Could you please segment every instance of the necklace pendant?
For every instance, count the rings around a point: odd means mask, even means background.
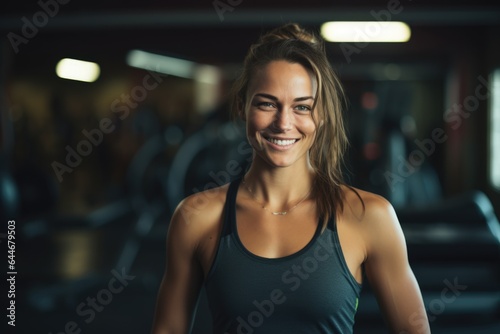
[[[287,211],[280,211],[276,212],[272,212],[273,215],[286,215],[287,213]]]

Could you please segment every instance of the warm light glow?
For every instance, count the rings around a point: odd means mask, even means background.
[[[100,73],[100,68],[98,64],[91,62],[67,58],[63,58],[65,59],[60,60],[56,66],[56,74],[61,78],[72,80],[87,82],[94,82],[99,77]]]
[[[325,40],[332,42],[406,42],[410,39],[411,33],[410,27],[406,23],[394,21],[389,22],[379,21],[340,21],[336,22],[326,22],[321,27],[321,34]]]

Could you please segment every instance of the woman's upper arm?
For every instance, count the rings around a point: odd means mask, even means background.
[[[194,221],[195,217],[186,215],[184,211],[188,206],[183,202],[178,207],[171,220],[167,237],[167,260],[165,273],[158,294],[155,317],[153,327],[153,334],[184,334],[188,332],[197,298],[203,281],[203,272],[196,256],[196,250],[200,233],[198,224]]]
[[[377,196],[367,205],[366,221],[367,225],[368,254],[365,263],[365,272],[392,333],[412,333],[419,334],[430,333],[429,325],[419,286],[408,262],[405,239],[398,220],[393,208],[385,199]]]

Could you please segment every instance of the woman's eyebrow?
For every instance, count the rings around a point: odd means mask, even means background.
[[[311,96],[305,96],[303,97],[299,97],[294,99],[295,102],[300,101],[302,101],[309,100],[309,99],[313,100],[315,99]]]
[[[272,95],[264,93],[258,93],[253,97],[262,97],[273,100],[274,101],[278,101],[278,98]]]
[[[278,101],[278,98],[272,95],[264,93],[258,93],[253,96],[258,97],[256,96],[262,97],[273,100],[274,101]],[[298,97],[294,99],[294,102],[301,101],[309,100],[309,99],[313,100],[315,99],[311,96],[306,96],[302,97]]]

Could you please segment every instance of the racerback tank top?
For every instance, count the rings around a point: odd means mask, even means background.
[[[239,238],[236,226],[236,196],[241,178],[232,182],[228,189],[224,211],[223,228],[214,260],[205,281],[205,287],[213,321],[213,334],[275,334],[279,333],[330,334],[334,333],[343,334],[352,333],[361,285],[352,276],[345,262],[333,218],[328,222],[328,226],[322,233],[320,222],[313,237],[307,245],[296,253],[280,258],[266,258],[255,255],[246,249]]]

